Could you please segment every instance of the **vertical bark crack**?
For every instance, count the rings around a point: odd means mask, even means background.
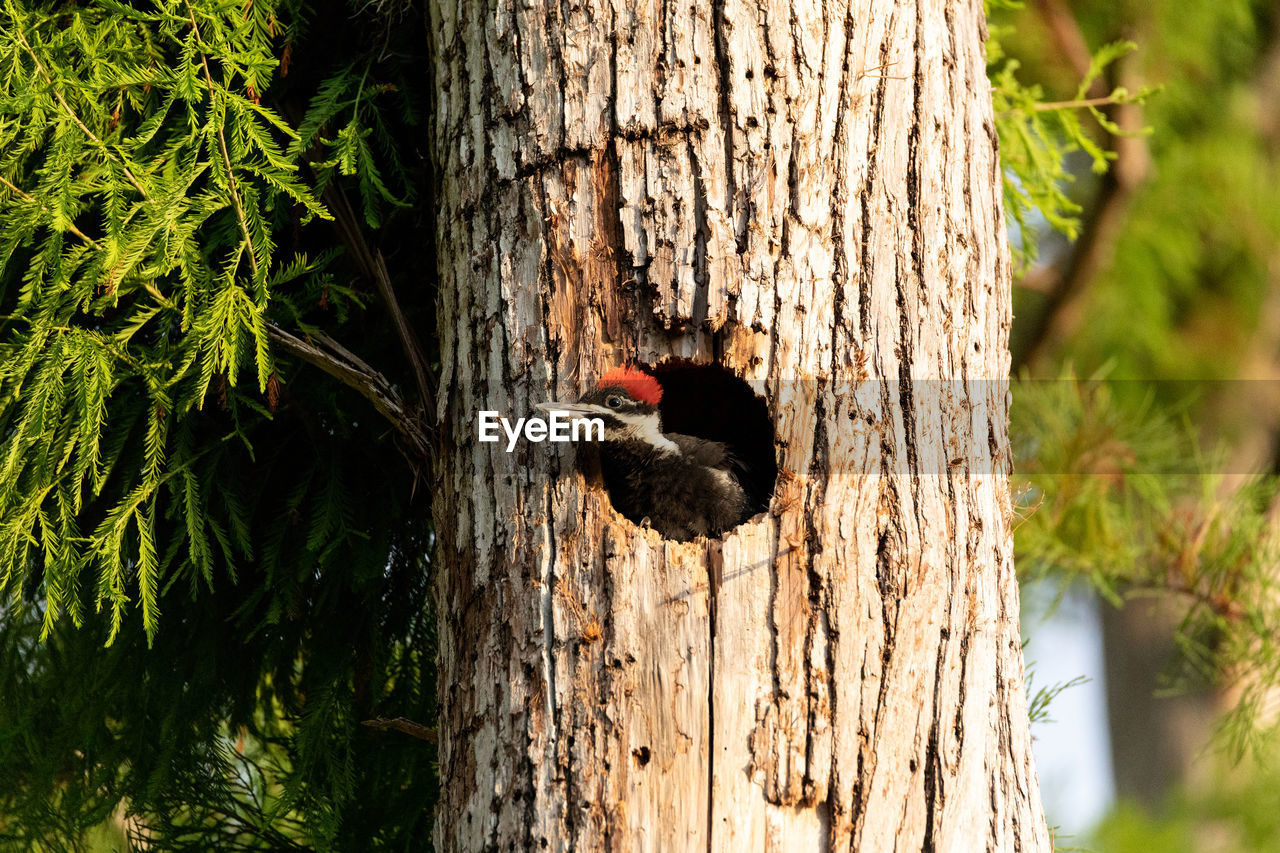
[[[735,210],[737,205],[737,191],[734,149],[734,125],[731,101],[730,54],[728,44],[728,24],[725,14],[725,0],[713,0],[711,12],[719,99],[719,117],[724,140],[726,195],[726,214],[734,227],[737,254],[742,255],[746,249],[745,220],[740,234]]]
[[[693,182],[693,205],[695,229],[694,258],[694,292],[691,310],[691,320],[694,328],[701,328],[708,315],[710,279],[708,264],[709,225],[707,220],[708,192],[703,174],[702,160],[695,144],[697,133],[691,133],[686,136],[686,148],[689,157]]]
[[[714,793],[716,701],[715,678],[717,647],[716,640],[717,600],[723,574],[723,553],[719,543],[711,543],[707,551],[709,610],[708,626],[709,632],[709,670],[707,694],[707,719],[708,731],[706,841],[708,853],[714,851],[715,805]]]
[[[876,143],[881,138],[885,115],[886,89],[889,76],[881,72],[877,77],[871,126],[868,133],[868,156],[863,184],[860,192],[862,223],[859,285],[859,324],[861,335],[864,339],[872,339],[871,310],[872,271],[875,267],[871,254],[875,244],[874,237],[877,220],[873,206],[874,193],[879,179],[878,160],[880,149]],[[886,28],[885,35],[879,49],[881,68],[888,64],[889,44],[892,30],[891,26]],[[859,69],[858,76],[862,77],[867,69]]]
[[[554,600],[556,540],[553,520],[555,516],[554,491],[549,485],[546,489],[546,522],[547,547],[540,573],[540,610],[543,622],[543,682],[546,693],[545,707],[549,753],[554,756],[558,731],[555,710],[556,682],[554,648]],[[551,247],[556,238],[544,239],[543,259],[543,274],[546,285],[543,291],[540,307],[543,339],[546,343],[551,367],[550,386],[554,391],[558,386],[558,340],[553,332],[550,315],[550,300],[555,297],[555,266]],[[535,178],[540,205],[538,211],[543,218],[543,230],[556,227],[555,223],[546,217],[548,202],[541,182]],[[551,473],[557,480],[561,472],[554,460],[551,464]],[[531,791],[536,789],[536,785],[531,785]]]

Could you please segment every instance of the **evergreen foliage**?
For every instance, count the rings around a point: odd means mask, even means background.
[[[1087,98],[1088,91],[1114,61],[1138,46],[1126,39],[1106,44],[1090,57],[1089,67],[1069,100],[1047,101],[1042,84],[1024,84],[1018,74],[1022,62],[1006,54],[1001,40],[1012,36],[1015,28],[1010,24],[991,23],[987,47],[987,59],[1004,180],[1003,185],[1004,208],[1016,235],[1013,245],[1016,267],[1024,269],[1036,260],[1041,222],[1073,241],[1078,235],[1082,206],[1070,196],[1069,185],[1076,178],[1070,168],[1071,154],[1085,152],[1095,174],[1105,173],[1114,155],[1092,136],[1081,115],[1090,115],[1106,133],[1121,134],[1121,129],[1103,114],[1101,105],[1145,101],[1153,92],[1147,86],[1134,93],[1118,86],[1103,98]],[[1020,0],[984,0],[988,15],[994,10],[1009,11],[1024,8]]]
[[[1266,114],[1275,109],[1276,95],[1263,80],[1269,48],[1275,38],[1275,5],[1244,0],[1225,0],[1220,3],[1180,5],[1176,14],[1139,14],[1150,80],[1193,79],[1194,85],[1170,86],[1145,106],[1146,119],[1156,131],[1149,140],[1154,178],[1140,189],[1115,249],[1114,259],[1080,307],[1096,320],[1066,355],[1088,371],[1111,362],[1118,377],[1238,378],[1240,361],[1263,317],[1265,297],[1276,288],[1276,248],[1280,243],[1280,166],[1280,132]],[[1124,320],[1137,315],[1145,320],[1139,325]]]
[[[201,0],[48,4],[3,0],[0,29],[0,593],[0,850],[80,850],[91,827],[116,823],[157,850],[420,849],[427,843],[435,784],[433,745],[358,724],[376,716],[434,720],[434,638],[428,599],[429,495],[369,404],[277,340],[329,342],[328,355],[352,372],[331,335],[361,338],[361,358],[386,370],[382,394],[414,386],[387,310],[378,310],[366,262],[382,245],[419,247],[430,220],[411,205],[428,179],[416,140],[425,38],[422,9],[362,9],[364,4]],[[431,327],[430,295],[404,283],[424,280],[431,258],[401,251],[390,265],[416,326]]]

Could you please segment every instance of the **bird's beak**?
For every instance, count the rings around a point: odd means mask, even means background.
[[[597,417],[608,412],[601,407],[588,404],[551,401],[549,402],[535,404],[535,408],[548,413],[558,413],[577,418]]]

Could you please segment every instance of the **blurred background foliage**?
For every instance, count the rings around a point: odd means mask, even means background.
[[[1276,478],[1280,361],[1280,15],[1274,3],[1227,0],[1218,3],[1031,0],[991,4],[993,81],[1006,90],[1010,65],[1019,91],[1032,91],[1040,106],[1074,102],[1078,119],[1047,127],[1045,149],[1062,155],[1063,174],[1054,178],[1066,202],[1041,189],[1026,215],[1010,214],[1024,252],[1016,283],[1013,349],[1018,567],[1026,583],[1095,595],[1100,605],[1116,807],[1094,834],[1068,839],[1089,850],[1280,850],[1280,812],[1275,807],[1276,712],[1280,702],[1280,553]],[[1021,142],[1014,142],[1012,179],[1032,185],[1050,170],[1018,173]],[[1001,141],[1036,137],[1001,126]],[[1098,56],[1111,60],[1094,79]],[[1004,125],[1022,117],[1005,110]]]
[[[433,330],[432,179],[423,126],[431,98],[425,10],[420,2],[183,0],[148,3],[2,1],[0,8],[0,432],[11,481],[4,483],[6,552],[0,592],[0,850],[284,850],[425,849],[435,792],[430,490],[417,481],[412,430],[391,431],[368,403],[411,410],[430,394],[422,366],[434,363],[434,342],[406,340],[403,326]],[[1274,4],[1255,2],[992,0],[989,57],[1017,266],[1013,336],[1018,565],[1027,581],[1089,588],[1103,601],[1117,786],[1123,800],[1085,844],[1099,850],[1278,850],[1273,705],[1280,672],[1275,540],[1278,398],[1270,390],[1280,356],[1280,24]],[[110,423],[131,423],[98,449],[99,395],[78,388],[110,389]],[[1052,714],[1056,684],[1034,696],[1037,715]],[[61,416],[69,431],[50,444],[41,430]],[[358,358],[337,341],[360,341]]]

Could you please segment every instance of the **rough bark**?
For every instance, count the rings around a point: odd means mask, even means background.
[[[1030,749],[1009,522],[1007,412],[1009,268],[991,104],[984,66],[982,4],[926,2],[663,3],[436,1],[431,8],[439,96],[431,134],[439,172],[441,370],[438,523],[441,802],[435,832],[439,849],[1048,850]],[[672,543],[620,519],[557,445],[478,443],[477,411],[526,416],[536,401],[579,394],[608,366],[673,357],[726,364],[765,396],[776,428],[779,476],[770,509],[717,542]]]

